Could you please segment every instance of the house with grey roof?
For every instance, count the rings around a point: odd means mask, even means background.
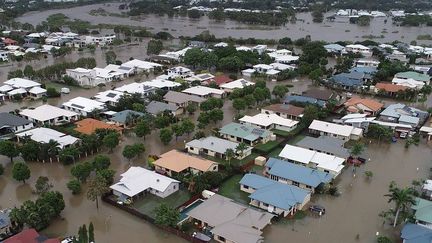
[[[332,181],[333,177],[330,173],[311,168],[274,158],[270,158],[265,165],[264,172],[263,174],[270,179],[291,185],[297,186],[297,187],[311,191],[313,194],[317,187],[321,185],[326,184]]]
[[[166,93],[163,100],[169,104],[184,108],[193,103],[198,105],[205,101],[207,99],[200,97],[180,92],[172,91],[168,91],[168,93]]]
[[[222,127],[219,132],[222,137],[231,141],[238,142],[242,142],[248,144],[246,145],[254,146],[260,143],[266,143],[274,138],[273,133],[267,130],[248,125],[236,123],[231,123]]]
[[[285,217],[289,215],[293,215],[297,210],[301,210],[310,200],[311,194],[309,190],[302,189],[296,186],[283,183],[255,174],[245,174],[239,183],[240,185],[240,190],[250,193],[249,198],[251,199],[250,204],[256,207],[266,210],[266,211],[277,215],[281,215]]]
[[[296,146],[323,153],[344,158],[348,158],[350,155],[350,153],[348,149],[344,148],[344,144],[346,141],[333,137],[328,136],[324,136],[314,137],[306,136],[298,142],[297,141]]]
[[[429,113],[418,109],[413,107],[410,107],[400,103],[396,104],[392,104],[388,106],[380,113],[379,120],[380,121],[403,124],[412,126],[414,128],[421,126],[429,117]]]
[[[27,130],[33,128],[33,123],[30,121],[22,117],[21,117],[7,112],[4,112],[0,113],[0,136],[19,132]]]
[[[270,224],[274,215],[264,211],[251,208],[238,203],[231,199],[214,193],[212,196],[187,213],[190,220],[196,223],[201,227],[207,227],[213,235],[214,240],[218,242],[243,243],[252,243],[263,242],[264,238],[262,235],[266,226]]]
[[[324,45],[324,47],[328,53],[335,54],[341,54],[342,52],[345,48],[344,46],[334,43],[335,44],[330,44]]]
[[[144,113],[131,110],[125,110],[123,111],[117,112],[110,117],[109,120],[115,122],[117,126],[127,127],[136,123],[139,118],[146,116],[146,114]]]
[[[183,113],[183,109],[181,109],[177,106],[173,104],[169,104],[162,102],[156,101],[152,101],[146,105],[146,112],[155,116],[166,111],[169,111],[174,117]]]
[[[235,154],[233,157],[240,160],[248,156],[252,153],[252,147],[248,146],[245,150],[241,152],[236,149],[238,147],[239,143],[216,137],[211,136],[209,137],[192,140],[185,145],[187,151],[192,154],[209,156],[222,159],[228,159],[225,153],[229,149],[233,150]]]

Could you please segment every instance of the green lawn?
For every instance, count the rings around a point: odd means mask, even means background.
[[[275,141],[270,141],[264,144],[260,144],[256,146],[255,147],[256,150],[263,153],[267,153],[266,154],[275,149],[280,143],[281,142]]]
[[[263,166],[255,165],[251,168],[251,172],[254,172],[258,175],[262,175],[264,167]]]
[[[151,217],[154,218],[155,216],[154,212],[158,205],[164,203],[174,208],[176,208],[181,205],[185,202],[190,199],[191,195],[186,189],[180,189],[180,190],[165,198],[161,198],[152,194],[148,194],[140,198],[135,200],[131,207],[133,207],[142,213]]]
[[[276,135],[282,137],[289,137],[291,134],[292,133],[287,131],[276,129],[272,129],[271,131]]]
[[[305,136],[306,135],[300,134],[296,136],[288,141],[288,144],[294,145],[304,138]]]
[[[233,159],[231,159],[230,164],[234,166],[240,166],[245,164],[250,161],[255,159],[256,157],[260,156],[260,154],[253,152],[248,156],[241,160]],[[228,164],[228,160],[217,158],[210,156],[206,156],[202,155],[202,157],[212,161],[214,161],[224,165],[226,165]]]
[[[279,147],[269,153],[268,156],[271,157],[277,157],[279,154],[283,149],[283,147]]]
[[[219,194],[232,199],[236,201],[244,204],[248,204],[250,201],[249,197],[248,199],[249,194],[240,190],[240,186],[239,182],[243,176],[241,175],[234,175],[229,179],[222,184],[219,189]]]

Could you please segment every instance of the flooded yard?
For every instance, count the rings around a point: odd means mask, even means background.
[[[61,12],[72,19],[77,19],[88,21],[93,24],[110,23],[145,27],[155,32],[162,31],[170,32],[174,36],[194,36],[205,30],[209,30],[213,34],[220,38],[224,37],[245,38],[272,39],[279,39],[285,37],[296,39],[310,35],[313,40],[336,41],[347,40],[351,41],[360,40],[364,40],[368,36],[377,36],[379,42],[390,42],[397,40],[410,43],[409,42],[416,39],[418,35],[432,32],[432,27],[400,27],[393,25],[391,18],[376,18],[371,21],[370,26],[360,26],[353,24],[349,24],[347,18],[337,18],[335,22],[324,21],[324,23],[313,23],[312,18],[310,13],[299,13],[295,16],[299,19],[296,24],[288,23],[283,26],[268,26],[250,25],[228,20],[221,22],[214,21],[205,16],[197,20],[184,17],[164,17],[153,15],[147,15],[138,19],[125,17],[111,16],[96,16],[88,14],[92,10],[96,10],[102,8],[111,13],[119,13],[118,6],[122,3],[112,3],[108,4],[96,4],[88,6],[83,6],[66,9],[57,9],[27,13],[17,19],[19,22],[37,24],[43,21],[50,15]],[[419,41],[419,43],[431,43],[431,41]],[[327,13],[326,16],[330,16],[333,13]]]

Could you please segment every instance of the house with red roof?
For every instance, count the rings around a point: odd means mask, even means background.
[[[60,243],[60,240],[55,238],[51,239],[45,236],[41,235],[34,229],[25,229],[19,233],[3,241],[3,243]]]

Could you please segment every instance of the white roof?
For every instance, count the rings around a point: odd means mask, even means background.
[[[348,114],[341,118],[341,120],[345,120],[359,118],[364,118],[368,115],[366,114],[354,113],[352,114]]]
[[[0,92],[7,92],[14,89],[12,86],[8,85],[3,85],[1,86],[0,87]]]
[[[179,183],[179,181],[173,179],[162,175],[155,172],[156,171],[151,171],[141,167],[136,167],[132,166],[125,173],[121,174],[121,178],[119,182],[115,184],[110,187],[112,189],[128,196],[132,197],[150,188],[156,190],[160,192],[164,192],[168,188],[171,183]]]
[[[64,106],[71,107],[80,110],[80,111],[91,112],[94,110],[101,110],[105,108],[105,104],[101,102],[87,98],[83,97],[76,97],[62,104]]]
[[[254,69],[258,68],[265,69],[270,69],[274,68],[270,65],[264,64],[257,64],[253,66]]]
[[[266,127],[272,125],[272,124],[276,124],[281,126],[290,127],[296,126],[298,123],[298,121],[293,121],[293,120],[281,117],[275,114],[268,114],[260,113],[254,116],[250,116],[246,115],[238,121],[253,124],[260,126],[264,126]]]
[[[58,148],[64,148],[65,146],[73,144],[79,140],[79,139],[72,136],[68,135],[65,134],[52,129],[41,127],[39,127],[16,134],[16,136],[20,137],[21,138],[28,137],[28,136],[33,140],[40,143],[47,143],[51,140],[57,141],[59,144]]]
[[[142,82],[142,85],[147,86],[148,86],[161,89],[166,88],[172,88],[181,86],[181,84],[180,83],[167,80],[161,79],[152,79],[154,80]]]
[[[186,93],[201,96],[206,96],[212,94],[223,95],[225,92],[222,90],[217,89],[204,86],[195,86],[184,90],[181,92]]]
[[[110,70],[108,69],[95,67],[93,70],[96,75],[97,76],[103,78],[111,78],[115,76],[119,76],[123,74],[123,73],[114,70]]]
[[[36,94],[41,94],[46,93],[47,90],[40,87],[34,87],[30,89],[29,92],[29,93]]]
[[[37,82],[31,80],[20,78],[13,78],[4,82],[4,83],[9,85],[15,88],[22,88],[26,89],[38,86],[41,86],[41,84]]]
[[[26,94],[27,92],[26,90],[22,88],[17,88],[19,89],[14,89],[6,93],[10,96],[17,94]]]
[[[124,74],[128,74],[132,72],[133,71],[133,67],[122,66],[113,64],[108,64],[110,65],[107,65],[104,69],[111,71],[112,71]]]
[[[227,47],[228,45],[228,44],[224,42],[220,42],[216,44],[215,43],[214,47]]]
[[[97,101],[105,103],[108,102],[117,102],[124,94],[123,92],[114,90],[108,90],[106,91],[100,92],[96,95],[94,97]]]
[[[362,129],[356,128],[352,126],[344,125],[337,124],[318,120],[315,120],[310,124],[309,129],[311,129],[324,132],[338,135],[342,136],[347,137],[351,136],[352,134],[356,135],[360,135],[362,133]]]
[[[22,116],[25,116],[35,120],[41,121],[45,121],[57,118],[58,117],[73,117],[79,115],[73,111],[69,111],[58,107],[46,104],[35,108],[36,109],[26,109],[22,110],[19,114]]]
[[[295,66],[285,64],[281,63],[273,63],[271,64],[270,64],[273,68],[274,69],[282,71],[287,70],[294,70],[295,68]]]
[[[342,170],[345,159],[331,155],[319,152],[314,151],[307,149],[287,144],[281,152],[280,151],[279,157],[292,161],[301,163],[307,165],[311,162],[318,165],[317,167],[322,169],[336,172],[338,174]]]
[[[410,78],[406,79],[403,79],[395,77],[392,79],[392,83],[395,84],[408,87],[411,88],[421,88],[425,85],[424,82],[420,81],[416,81],[416,80]]]
[[[299,56],[285,55],[281,56],[279,56],[274,59],[278,62],[293,62],[299,60]]]
[[[131,60],[122,64],[121,66],[129,67],[133,68],[146,69],[150,69],[156,67],[162,67],[162,65],[157,63],[144,61],[138,59],[135,59]]]
[[[131,94],[137,93],[138,94],[145,94],[145,93],[153,91],[155,88],[155,87],[144,85],[144,83],[138,83],[134,82],[134,83],[127,84],[122,86],[115,89],[116,91],[125,92]]]
[[[423,189],[428,191],[432,191],[432,180],[426,180],[423,185]]]
[[[245,87],[247,86],[254,85],[254,83],[246,80],[244,79],[240,79],[220,85],[221,88],[230,89],[240,88],[240,89]]]
[[[410,125],[397,123],[381,121],[377,120],[372,121],[370,122],[372,123],[388,127],[397,128],[395,127],[403,128],[412,129],[412,126]]]
[[[67,69],[67,71],[79,73],[85,73],[89,74],[92,70],[91,69],[87,69],[78,67],[79,68],[71,69]]]
[[[347,45],[346,48],[358,49],[367,50],[371,49],[363,45],[359,44],[350,44],[352,45]]]
[[[253,50],[249,47],[244,46],[243,46],[236,47],[236,50],[239,51],[249,51]]]

